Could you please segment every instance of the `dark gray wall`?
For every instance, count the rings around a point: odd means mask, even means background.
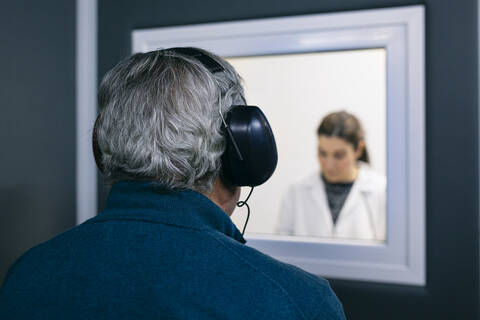
[[[419,4],[426,4],[426,69],[427,191],[427,284],[425,288],[334,280],[330,282],[343,303],[348,319],[480,319],[479,302],[478,184],[477,45],[477,0],[450,1],[444,0],[411,1],[405,0],[282,0],[228,1],[223,0],[195,1],[184,0],[168,1],[139,0],[135,1],[101,0],[99,6],[99,78],[123,57],[129,55],[131,31],[136,28],[168,26],[328,12]],[[99,195],[104,200],[104,192]]]
[[[29,248],[74,225],[75,221],[75,6],[75,0],[51,0],[47,1],[0,1],[0,134],[2,146],[0,156],[0,285],[9,265],[22,253]]]

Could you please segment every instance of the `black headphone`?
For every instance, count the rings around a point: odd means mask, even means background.
[[[227,183],[234,186],[248,186],[252,187],[260,185],[269,179],[275,170],[278,160],[276,144],[272,130],[263,112],[257,106],[236,105],[232,105],[224,119],[222,115],[222,128],[226,137],[227,144],[226,149],[221,158],[222,164],[222,170],[221,177]],[[162,50],[180,54],[197,60],[213,74],[220,72],[225,72],[225,68],[217,61],[205,53],[195,48],[187,47],[176,47]],[[101,151],[98,144],[96,130],[99,117],[97,117],[93,132],[92,143],[95,160],[101,172],[104,169],[101,161]]]

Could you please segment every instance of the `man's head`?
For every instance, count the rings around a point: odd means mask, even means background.
[[[202,51],[217,61],[226,70],[213,73],[197,59],[169,49],[133,55],[121,62],[106,74],[99,89],[100,116],[96,128],[96,136],[102,156],[101,160],[105,177],[112,182],[123,180],[155,180],[171,188],[182,189],[192,189],[204,193],[210,193],[221,169],[221,156],[225,149],[226,142],[221,129],[222,120],[219,112],[226,114],[231,105],[245,104],[240,78],[231,65],[224,60],[208,52]]]

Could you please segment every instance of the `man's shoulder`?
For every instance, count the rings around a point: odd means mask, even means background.
[[[223,244],[230,253],[243,267],[253,272],[262,279],[262,283],[256,283],[257,287],[262,285],[274,287],[283,294],[284,299],[294,307],[298,313],[302,314],[305,319],[314,319],[322,315],[328,319],[344,319],[343,309],[340,302],[331,288],[328,281],[323,278],[309,273],[295,266],[277,260],[249,246],[236,243],[226,240]]]
[[[61,256],[62,250],[61,246],[67,246],[72,241],[64,240],[74,237],[75,234],[78,234],[80,227],[76,226],[32,247],[23,253],[10,267],[7,274],[6,279],[18,272],[24,275],[29,275],[31,272],[27,269],[31,269],[37,271],[41,271],[45,268],[47,268],[56,261],[61,260]]]

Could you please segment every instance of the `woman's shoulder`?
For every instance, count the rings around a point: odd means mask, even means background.
[[[298,181],[292,184],[292,186],[296,188],[304,189],[305,188],[309,188],[317,186],[320,180],[320,173],[321,172],[317,171],[304,176],[297,180]]]
[[[386,190],[387,180],[385,175],[375,170],[368,164],[362,162],[359,165],[359,177],[358,182],[365,188],[373,191],[378,190],[382,191]]]
[[[320,178],[320,173],[318,172],[313,172],[305,176],[303,176],[293,181],[287,185],[286,189],[286,193],[289,194],[301,193],[303,194],[308,190],[312,188],[316,188],[319,183]]]

